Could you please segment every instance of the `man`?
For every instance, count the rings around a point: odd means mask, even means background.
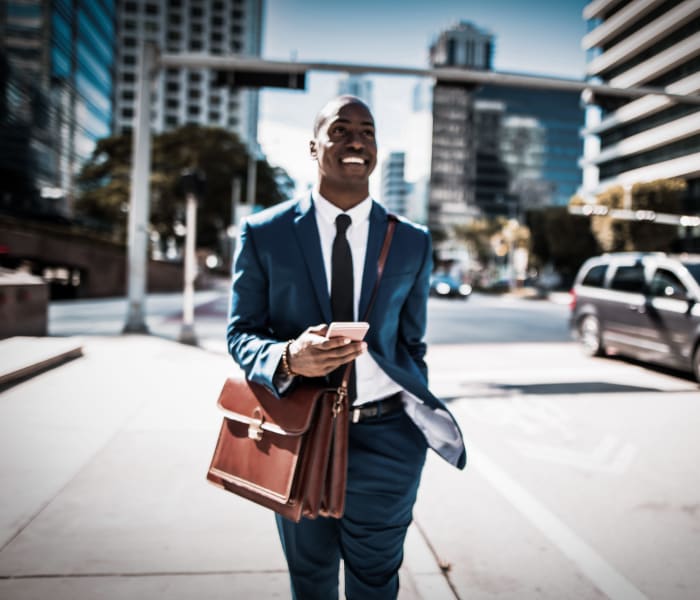
[[[325,378],[329,383],[348,362],[355,360],[351,399],[347,493],[343,518],[302,519],[298,524],[277,516],[278,529],[290,572],[293,597],[297,600],[338,598],[339,560],[344,560],[346,597],[359,600],[396,598],[398,591],[398,571],[403,558],[403,541],[408,527],[428,444],[456,467],[463,468],[467,457],[459,428],[443,404],[428,391],[424,336],[432,259],[429,232],[404,220],[398,221],[372,313],[369,317],[370,328],[363,342],[323,336],[332,320],[361,320],[375,284],[378,258],[388,223],[387,212],[369,197],[369,178],[377,159],[374,120],[368,107],[355,96],[342,96],[329,102],[316,117],[310,155],[318,164],[318,185],[308,196],[281,204],[248,218],[241,231],[234,268],[231,316],[227,334],[229,351],[250,379],[267,387],[284,402],[284,394],[300,378]]]

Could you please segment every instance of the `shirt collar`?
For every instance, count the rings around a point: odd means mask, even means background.
[[[368,220],[371,211],[372,205],[371,197],[369,196],[359,203],[347,211],[343,211],[322,196],[315,187],[312,191],[312,198],[316,212],[323,220],[335,227],[335,220],[338,215],[344,212],[350,216],[352,220],[352,225],[358,225]]]

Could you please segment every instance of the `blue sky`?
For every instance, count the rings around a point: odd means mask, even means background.
[[[581,15],[587,0],[403,0],[354,0],[350,2],[336,2],[332,0],[265,0],[263,56],[270,59],[390,65],[420,67],[428,67],[428,48],[438,34],[460,20],[471,21],[495,36],[494,70],[582,79],[586,56],[580,44],[587,27]],[[307,76],[307,92],[269,90],[261,93],[261,119],[259,139],[271,163],[285,167],[302,187],[315,176],[313,165],[307,157],[309,132],[315,112],[335,93],[340,74],[314,73]],[[405,126],[409,113],[412,88],[418,80],[413,77],[374,77],[374,109],[380,147],[384,151],[406,149]]]

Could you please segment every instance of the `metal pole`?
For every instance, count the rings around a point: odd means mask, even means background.
[[[236,238],[238,234],[236,218],[241,199],[241,180],[239,176],[234,176],[232,180],[231,211],[229,234],[229,248],[228,263],[232,269],[233,265],[233,257],[235,249]]]
[[[196,277],[196,225],[197,199],[195,194],[190,192],[187,196],[186,211],[186,231],[184,265],[183,317],[179,338],[180,342],[197,346],[197,340],[194,328],[194,284]]]
[[[255,153],[251,152],[248,159],[247,182],[247,186],[246,203],[250,210],[255,205],[256,191],[257,161]]]
[[[151,161],[150,107],[151,103],[151,78],[156,62],[156,47],[150,43],[143,44],[139,61],[135,125],[133,131],[130,204],[128,224],[127,291],[128,300],[126,320],[123,333],[147,333],[148,329],[145,320],[145,303],[147,272],[148,226],[150,202],[149,193],[149,180]]]

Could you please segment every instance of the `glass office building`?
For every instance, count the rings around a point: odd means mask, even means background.
[[[508,194],[516,210],[520,211],[543,206],[566,205],[581,185],[582,175],[578,162],[584,148],[580,133],[584,123],[584,111],[581,106],[579,93],[575,92],[494,86],[483,86],[476,92],[477,112],[481,101],[498,102],[503,106],[503,119],[499,144],[500,158],[508,173]]]
[[[31,102],[20,109],[20,104],[8,104],[14,115],[6,115],[4,119],[25,122],[31,139],[44,139],[44,144],[30,144],[31,160],[26,160],[23,169],[34,181],[34,188],[40,197],[54,200],[53,207],[60,205],[60,212],[70,212],[70,201],[74,191],[74,178],[84,162],[91,155],[97,140],[110,135],[112,120],[112,86],[114,63],[115,24],[113,0],[9,0],[2,3],[0,11],[1,51],[11,85],[5,87],[5,91],[18,88],[28,90],[32,98],[41,98],[41,103]],[[32,172],[36,163],[47,167],[38,172]]]
[[[476,218],[502,216],[519,219],[529,209],[555,205],[566,205],[581,184],[582,176],[579,160],[584,148],[580,133],[585,121],[578,92],[557,91],[488,85],[478,86],[439,82],[434,87],[432,156],[429,207],[429,225],[431,229],[445,231]],[[491,71],[494,46],[493,35],[471,23],[463,22],[441,34],[429,52],[433,67],[459,67]]]

